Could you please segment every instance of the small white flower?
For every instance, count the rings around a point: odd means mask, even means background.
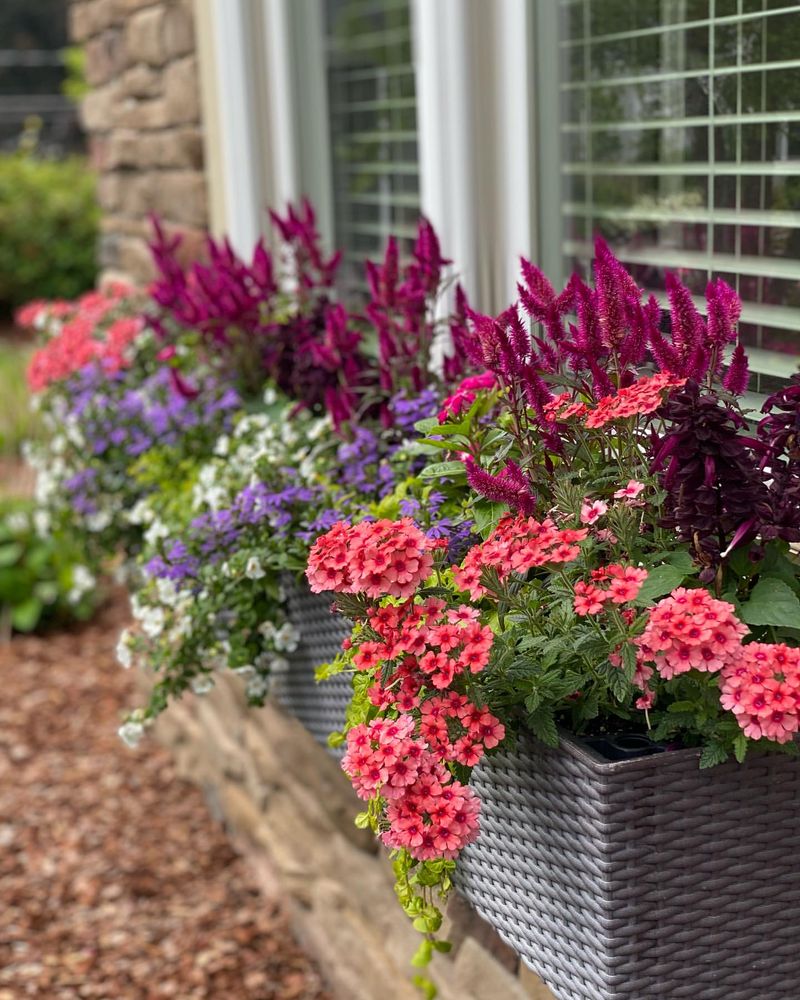
[[[193,692],[197,695],[201,696],[210,692],[214,687],[214,678],[207,674],[196,676],[191,679],[191,687]]]
[[[145,730],[144,726],[140,723],[132,720],[127,720],[118,730],[118,735],[129,748],[134,749],[138,746],[144,734]]]
[[[255,700],[265,697],[269,689],[269,678],[257,674],[249,679],[246,686],[246,694],[248,698]]]
[[[93,514],[87,516],[85,522],[88,530],[92,532],[101,532],[111,524],[112,520],[112,513],[108,510],[100,510]]]
[[[133,660],[131,645],[132,636],[130,630],[126,628],[121,633],[116,648],[116,656],[119,663],[124,669],[128,669],[132,666]]]
[[[298,630],[293,627],[291,623],[287,622],[276,631],[274,638],[274,643],[276,650],[286,652],[293,652],[297,649],[300,639],[300,634]]]
[[[245,568],[245,575],[247,578],[255,580],[263,578],[266,574],[266,572],[260,560],[257,556],[251,556],[247,561]]]
[[[263,398],[263,403],[267,406],[273,405],[277,400],[277,394],[273,387],[267,387],[264,391]]]

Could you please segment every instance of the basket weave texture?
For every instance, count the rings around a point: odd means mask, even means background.
[[[318,742],[326,746],[329,733],[343,729],[346,709],[352,696],[352,687],[349,674],[340,674],[318,684],[315,679],[315,671],[318,666],[331,660],[341,651],[341,641],[350,634],[351,626],[342,616],[331,613],[331,594],[312,594],[304,580],[298,581],[293,575],[287,574],[281,580],[286,593],[288,618],[300,634],[299,645],[295,651],[287,655],[287,670],[274,674],[271,683],[271,693],[289,713],[299,720],[311,733]],[[342,751],[330,749],[335,755],[340,756]]]
[[[470,781],[482,799],[481,836],[460,855],[456,876],[458,888],[561,1000],[798,1000],[800,991],[800,761],[783,755],[763,756],[700,771],[697,751],[685,750],[611,763],[567,737],[557,751],[531,742],[480,763]]]

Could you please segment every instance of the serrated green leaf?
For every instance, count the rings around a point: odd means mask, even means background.
[[[740,616],[744,622],[751,625],[780,626],[797,627],[800,623],[800,600],[788,584],[774,577],[762,577],[753,589],[748,600],[741,603]]]
[[[705,769],[716,766],[724,762],[728,759],[728,752],[723,746],[717,743],[709,743],[703,749],[701,753],[699,765],[701,769]]]
[[[736,760],[740,764],[744,762],[748,749],[748,741],[744,732],[740,732],[735,738],[734,743],[734,752]]]
[[[559,744],[558,734],[553,709],[548,706],[540,706],[537,710],[528,716],[528,725],[535,736],[548,746],[557,747]]]

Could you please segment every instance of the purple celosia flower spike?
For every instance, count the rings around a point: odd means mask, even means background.
[[[706,337],[706,325],[694,304],[690,291],[673,273],[666,273],[666,285],[670,308],[672,344],[677,356],[678,370],[673,370],[673,374],[701,381],[708,369],[710,354]]]

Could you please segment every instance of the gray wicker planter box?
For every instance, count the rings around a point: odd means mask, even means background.
[[[331,612],[332,594],[312,594],[304,580],[300,581],[293,575],[286,574],[282,581],[287,597],[288,618],[300,634],[299,648],[287,655],[288,669],[272,677],[271,692],[285,709],[305,726],[318,742],[326,746],[329,733],[343,729],[346,709],[353,693],[349,674],[338,675],[319,684],[315,680],[315,671],[318,666],[333,659],[341,649],[341,642],[350,634],[351,626],[347,620]],[[342,751],[330,750],[338,757]]]
[[[485,761],[473,771],[472,783],[482,798],[481,834],[461,855],[457,869],[457,886],[476,909],[549,985],[558,1000],[797,1000],[800,990],[800,761],[781,755],[754,757],[741,766],[731,763],[701,772],[696,751],[677,751],[612,763],[567,737],[557,751],[533,742]]]

